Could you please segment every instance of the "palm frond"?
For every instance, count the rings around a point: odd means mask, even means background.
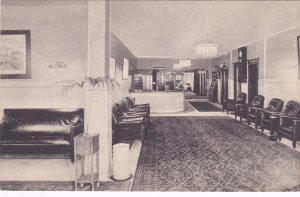
[[[75,87],[79,87],[81,88],[83,87],[83,83],[81,82],[80,82],[73,80],[63,80],[65,81],[58,82],[56,83],[60,86],[62,86],[61,95],[61,96],[65,95]]]

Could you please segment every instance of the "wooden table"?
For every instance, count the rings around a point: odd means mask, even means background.
[[[90,135],[83,134],[76,136],[74,139],[74,147],[75,169],[75,191],[77,191],[77,187],[78,183],[80,183],[82,188],[84,182],[85,183],[91,183],[93,192],[95,189],[95,182],[97,182],[97,188],[99,185],[98,179],[99,175],[99,134],[95,135]],[[85,162],[85,160],[89,158],[90,158],[90,173],[85,174],[84,169],[84,164],[89,162]],[[94,159],[96,159],[96,174],[94,171]],[[78,175],[79,170],[78,165],[81,165],[80,171],[81,171],[80,175]]]

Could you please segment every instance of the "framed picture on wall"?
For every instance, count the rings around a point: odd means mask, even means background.
[[[298,57],[298,77],[300,80],[300,34],[297,38],[297,43]]]
[[[128,79],[129,71],[129,60],[125,58],[124,59],[123,63],[122,78],[123,80],[127,80]]]
[[[0,39],[1,46],[0,47],[0,78],[5,79],[16,79],[29,78],[31,77],[30,62],[30,56],[31,58],[30,51],[30,30],[1,30]]]
[[[115,79],[116,67],[116,62],[115,58],[111,57],[110,58],[110,62],[109,73],[109,77],[112,81],[113,80]]]

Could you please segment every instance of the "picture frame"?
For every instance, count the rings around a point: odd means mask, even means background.
[[[114,80],[115,79],[116,69],[116,59],[112,57],[110,57],[110,61],[109,74],[109,79]]]
[[[31,45],[30,30],[1,30],[0,35],[1,50],[0,51],[0,79],[26,79],[31,78],[31,70],[30,66],[31,62]]]
[[[123,60],[122,78],[123,80],[127,80],[129,75],[129,60],[125,58]]]

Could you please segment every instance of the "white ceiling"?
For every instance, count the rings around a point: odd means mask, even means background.
[[[230,50],[261,39],[272,34],[300,25],[300,1],[267,1],[263,2],[259,1],[148,1],[111,1],[112,30],[127,46],[136,56],[141,57],[147,56],[158,57],[193,58],[196,57],[195,46],[200,43],[214,43],[218,44],[218,55],[226,53]]]

